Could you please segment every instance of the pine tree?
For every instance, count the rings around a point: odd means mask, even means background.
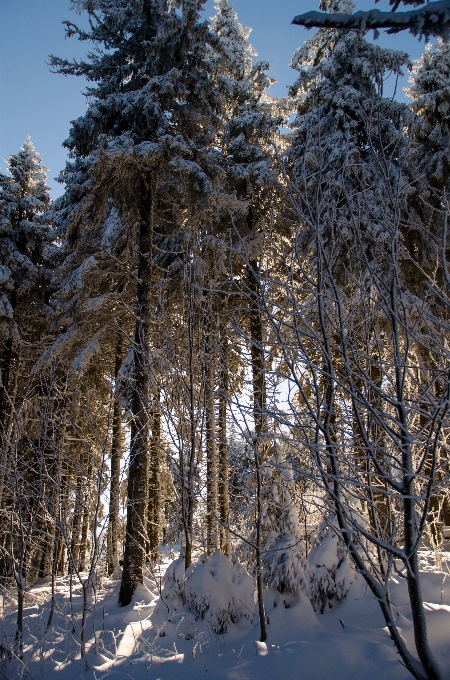
[[[9,175],[0,175],[0,265],[1,269],[0,296],[1,383],[0,390],[0,421],[5,428],[5,416],[8,411],[8,400],[14,400],[13,395],[14,390],[12,377],[18,368],[18,358],[17,351],[24,333],[28,331],[39,301],[44,302],[43,289],[45,282],[43,265],[44,247],[48,240],[46,224],[38,220],[40,214],[50,205],[49,188],[46,184],[46,170],[29,137],[28,137],[17,154],[11,155],[7,161],[7,168]]]
[[[422,178],[411,200],[412,209],[418,214],[417,225],[405,232],[404,243],[406,254],[403,267],[409,286],[419,298],[423,298],[423,292],[429,281],[441,286],[445,277],[444,267],[439,265],[440,261],[448,262],[449,252],[446,242],[446,227],[448,216],[448,198],[450,186],[450,51],[447,43],[440,39],[435,45],[428,44],[421,58],[415,62],[406,93],[412,100],[410,107],[416,115],[411,125],[410,134],[415,143],[410,156],[410,164]],[[431,543],[437,545],[441,543],[440,516],[443,510],[445,525],[450,524],[450,501],[447,492],[431,498],[429,521]],[[430,304],[436,318],[447,318],[447,305],[437,298]],[[422,349],[417,358],[422,365],[430,364],[430,353]],[[442,448],[442,456],[446,455]],[[446,466],[443,459],[441,465]]]
[[[450,48],[447,42],[440,40],[435,44],[428,44],[420,59],[415,62],[410,80],[410,86],[405,90],[412,100],[411,107],[417,117],[412,126],[412,135],[419,145],[416,162],[419,172],[423,173],[434,188],[441,190],[445,187],[447,191],[450,178],[450,160],[448,154],[450,146]]]
[[[198,23],[202,2],[191,0],[170,3],[165,0],[143,0],[132,5],[122,0],[102,0],[96,3],[80,2],[79,7],[86,10],[93,21],[89,34],[67,24],[67,34],[92,40],[100,49],[86,61],[70,63],[53,57],[52,64],[58,72],[84,75],[97,86],[88,89],[91,101],[87,114],[74,122],[66,144],[76,160],[66,171],[68,186],[66,197],[66,233],[82,239],[97,226],[99,239],[110,213],[115,210],[121,225],[121,237],[126,246],[119,255],[136,276],[135,299],[133,389],[131,397],[131,443],[126,542],[120,603],[129,604],[137,584],[141,581],[145,549],[148,464],[147,448],[150,429],[150,373],[148,355],[154,311],[151,294],[154,269],[155,241],[165,234],[181,230],[182,223],[191,220],[196,225],[211,212],[212,181],[218,171],[217,154],[210,150],[219,120],[216,114],[214,82],[208,77],[211,35],[207,24]],[[82,197],[76,184],[77,165],[88,167]]]
[[[423,290],[424,280],[423,272],[433,276],[436,258],[441,255],[444,217],[441,208],[447,203],[450,184],[450,165],[448,157],[448,151],[450,147],[450,54],[447,43],[439,41],[436,45],[428,45],[420,59],[415,62],[406,92],[412,101],[410,107],[415,114],[410,127],[410,136],[415,142],[411,149],[410,164],[421,178],[411,202],[412,207],[418,215],[418,222],[427,225],[427,229],[411,229],[405,236],[405,245],[408,255],[409,263],[405,263],[406,273],[412,289],[420,296]],[[438,281],[442,280],[442,273],[438,273]]]
[[[277,138],[277,130],[283,121],[280,102],[274,100],[264,91],[274,82],[267,74],[268,65],[265,61],[253,64],[255,53],[248,41],[249,32],[241,26],[230,4],[225,0],[216,3],[218,11],[215,21],[215,29],[219,37],[217,68],[228,115],[222,139],[222,148],[225,159],[228,182],[239,202],[234,207],[232,225],[227,224],[232,246],[238,254],[234,264],[245,311],[242,326],[249,345],[251,359],[253,402],[252,415],[254,423],[254,461],[256,470],[258,498],[256,552],[259,615],[262,641],[266,638],[261,557],[261,490],[260,459],[266,455],[268,424],[267,411],[265,339],[264,323],[261,314],[260,295],[261,277],[260,268],[264,247],[264,224],[282,192],[273,145]]]
[[[393,411],[400,415],[396,423],[412,442],[418,417],[403,416],[420,397],[414,380],[404,382],[399,390],[400,365],[413,365],[411,341],[420,347],[432,345],[433,329],[427,326],[427,300],[414,299],[403,274],[401,244],[411,186],[410,170],[407,166],[410,146],[405,130],[412,118],[405,106],[383,97],[383,81],[388,73],[400,74],[408,55],[370,45],[359,31],[342,32],[327,55],[315,64],[314,49],[303,51],[301,62],[294,62],[301,73],[291,94],[300,95],[291,152],[294,193],[292,203],[299,222],[295,245],[293,279],[308,270],[308,280],[314,282],[301,308],[302,318],[308,318],[307,333],[301,332],[301,351],[306,353],[307,377],[314,377],[314,393],[322,406],[316,409],[316,425],[330,454],[326,459],[334,480],[329,486],[327,469],[321,468],[321,478],[331,497],[342,494],[336,506],[340,531],[357,567],[378,599],[398,652],[415,677],[440,678],[440,672],[428,644],[420,585],[417,551],[419,521],[410,494],[414,494],[412,480],[418,472],[412,452],[390,442],[389,427],[383,409],[390,401],[390,388],[409,404],[398,404]],[[405,472],[400,495],[408,584],[417,651],[422,664],[419,668],[402,641],[391,614],[383,547],[395,543],[395,512],[390,497],[393,482],[384,468],[387,452]],[[370,532],[363,533],[377,547],[379,580],[369,577],[362,555],[349,535],[348,525],[363,527],[352,518],[352,505],[344,496],[349,470],[345,457],[339,454],[346,419],[345,404],[357,423],[357,430],[364,442],[364,453],[355,451],[354,469],[359,480],[365,479],[365,493],[372,510]],[[296,381],[304,404],[313,405],[301,380]],[[418,340],[410,328],[412,318],[426,340]],[[429,442],[424,436],[422,454],[426,459]],[[289,297],[297,319],[298,300]],[[427,393],[433,384],[429,380],[424,388]],[[444,391],[447,381],[441,372]],[[342,466],[338,473],[336,455]],[[444,363],[438,351],[436,361]],[[317,48],[311,39],[309,48]],[[315,341],[317,331],[321,341]]]

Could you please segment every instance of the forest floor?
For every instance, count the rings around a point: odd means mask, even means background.
[[[157,584],[171,559],[165,556],[153,581],[149,580],[136,591],[134,602],[123,609],[117,605],[119,580],[105,579],[89,597],[89,612],[86,627],[86,657],[80,658],[79,632],[83,599],[81,584],[72,583],[72,597],[69,577],[58,579],[56,590],[56,608],[51,627],[46,631],[50,607],[51,583],[39,581],[28,593],[25,608],[25,643],[23,663],[0,660],[0,678],[38,680],[165,680],[195,680],[204,676],[235,680],[270,680],[304,678],[308,680],[410,680],[412,676],[401,664],[383,622],[378,605],[360,576],[356,578],[343,602],[338,607],[317,615],[304,595],[292,599],[288,608],[283,605],[283,597],[270,592],[266,594],[266,610],[269,621],[267,643],[258,642],[259,629],[257,620],[232,627],[225,635],[215,635],[202,623],[187,636],[181,614],[175,615],[171,623],[164,626],[164,637],[152,625],[150,617],[159,596]],[[423,550],[421,557],[423,592],[431,647],[442,670],[444,680],[450,680],[450,553],[443,553],[443,571],[435,570],[432,553]],[[404,579],[394,579],[392,595],[402,635],[413,650],[413,634]],[[0,632],[2,645],[12,645],[15,626],[13,606],[6,597]],[[73,619],[78,630],[73,631]]]

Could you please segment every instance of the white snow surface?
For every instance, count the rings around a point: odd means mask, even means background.
[[[51,628],[46,632],[52,584],[46,579],[36,582],[27,595],[25,609],[25,646],[23,664],[13,662],[8,668],[6,658],[0,659],[0,678],[19,678],[54,680],[180,680],[196,680],[202,676],[232,680],[269,680],[278,678],[322,680],[408,680],[412,677],[401,664],[386,629],[377,604],[360,576],[355,577],[343,602],[322,614],[315,613],[306,594],[268,590],[265,596],[268,636],[265,643],[259,642],[258,615],[230,623],[225,634],[218,635],[213,631],[207,615],[201,617],[178,600],[179,608],[166,607],[159,597],[163,575],[171,560],[164,556],[157,573],[136,591],[133,603],[123,609],[117,604],[120,581],[103,578],[89,597],[89,609],[86,636],[87,656],[80,660],[79,631],[81,621],[82,587],[74,581],[72,603],[77,631],[72,633],[69,577],[58,578],[56,586],[56,610]],[[443,571],[434,571],[431,552],[422,551],[422,585],[431,647],[441,668],[444,680],[450,680],[450,647],[448,639],[450,628],[450,553],[444,553]],[[181,559],[173,563],[165,584],[172,582],[172,590],[179,590],[177,584],[192,582],[191,606],[199,606],[200,599],[224,603],[227,592],[239,593],[232,586],[239,572],[220,556],[198,559],[197,564],[184,578]],[[402,635],[412,650],[413,634],[405,581],[399,577],[392,584],[392,600],[395,604]],[[15,624],[15,605],[8,592],[4,592],[3,606],[0,610],[1,643],[13,643]],[[152,615],[162,604],[167,613],[163,636]],[[241,587],[248,586],[248,576],[241,570]]]

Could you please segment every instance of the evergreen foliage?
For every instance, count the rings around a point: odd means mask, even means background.
[[[83,612],[69,615],[84,656],[90,594],[101,571],[121,580],[119,602],[124,608],[140,597],[151,599],[144,582],[147,575],[162,591],[151,620],[161,636],[176,634],[190,640],[205,631],[219,635],[259,623],[261,643],[271,634],[263,598],[288,608],[309,599],[318,614],[340,605],[359,572],[378,601],[401,659],[417,680],[440,680],[440,672],[429,648],[420,585],[418,545],[425,534],[437,552],[443,538],[440,519],[450,526],[448,482],[448,186],[450,180],[448,112],[449,47],[444,41],[428,48],[413,70],[409,106],[384,96],[384,81],[411,66],[407,54],[368,43],[362,25],[342,31],[324,26],[297,50],[290,65],[299,73],[285,100],[274,99],[266,92],[273,82],[228,0],[216,0],[212,22],[202,21],[202,0],[73,0],[73,7],[88,15],[89,30],[66,21],[66,35],[93,45],[85,59],[70,61],[51,56],[53,71],[88,78],[87,112],[73,122],[65,145],[71,156],[59,178],[65,193],[51,204],[42,163],[29,139],[8,161],[9,174],[0,175],[0,349],[1,353],[0,566],[6,584],[16,584],[18,608],[15,657],[25,655],[23,615],[26,589],[35,577],[52,578],[52,605],[48,628],[57,606],[57,577],[69,574],[82,588]],[[405,565],[418,660],[402,638],[389,592],[393,570]],[[161,578],[158,569],[161,540],[181,551]],[[321,9],[351,18],[351,0],[324,0]],[[295,109],[289,134],[279,131]]]
[[[11,155],[7,161],[7,168],[9,175],[0,175],[0,250],[2,273],[2,290],[1,294],[2,318],[0,325],[1,340],[12,339],[15,344],[20,343],[20,332],[15,317],[15,308],[42,283],[42,267],[44,260],[44,248],[48,240],[46,225],[37,218],[50,205],[49,189],[46,183],[46,168],[42,166],[42,160],[36,152],[29,136],[17,154]]]

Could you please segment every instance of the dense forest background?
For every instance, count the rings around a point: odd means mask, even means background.
[[[321,28],[296,52],[291,64],[299,74],[285,99],[269,97],[268,63],[258,62],[229,0],[217,0],[213,22],[200,21],[200,0],[77,0],[76,5],[90,16],[89,31],[67,22],[67,35],[93,44],[88,58],[73,62],[51,56],[51,69],[89,80],[87,113],[73,122],[66,145],[71,157],[59,178],[65,193],[51,203],[44,166],[30,139],[8,161],[8,174],[0,175],[0,434],[0,587],[16,592],[17,624],[13,641],[2,646],[3,653],[23,658],[25,594],[36,579],[51,579],[52,597],[48,628],[54,616],[58,578],[68,575],[82,583],[85,595],[99,572],[120,579],[119,603],[125,607],[157,565],[162,544],[182,550],[165,578],[167,610],[188,604],[202,617],[209,606],[201,603],[201,581],[185,590],[193,568],[209,563],[235,581],[243,566],[254,577],[261,642],[267,639],[264,590],[306,594],[319,613],[343,600],[356,570],[378,602],[402,662],[415,678],[431,680],[442,676],[428,644],[417,553],[424,541],[434,552],[438,569],[450,516],[449,473],[449,299],[448,190],[450,179],[450,47],[445,41],[426,46],[422,58],[412,65],[407,54],[368,43],[362,31]],[[391,579],[401,572],[406,579],[415,639],[414,653],[401,636],[390,595]],[[411,69],[408,105],[384,95],[384,82]],[[217,634],[247,614],[242,598],[214,613]],[[352,12],[351,0],[332,0],[323,9]],[[86,603],[79,624],[81,651],[84,655]],[[324,564],[312,558],[321,550]]]

